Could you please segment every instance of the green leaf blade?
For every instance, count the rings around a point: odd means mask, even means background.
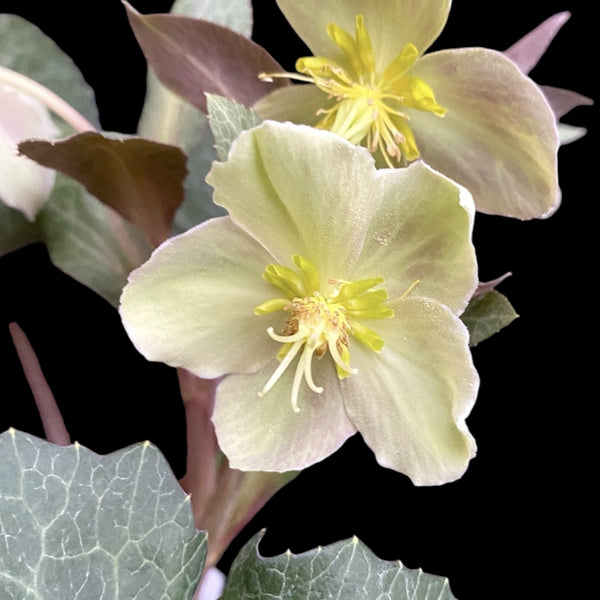
[[[210,126],[214,136],[216,149],[219,160],[226,161],[232,143],[242,131],[249,129],[259,124],[262,120],[257,114],[232,100],[224,97],[211,94],[207,94],[207,103]]]
[[[272,600],[323,600],[327,598],[343,598],[347,600],[386,598],[397,600],[455,600],[446,578],[425,574],[420,570],[406,569],[401,563],[381,560],[355,537],[297,555],[287,552],[279,556],[266,558],[259,555],[258,546],[263,533],[259,533],[244,546],[232,566],[221,600],[267,599]]]
[[[64,272],[91,289],[116,307],[129,273],[144,262],[150,255],[153,248],[146,235],[113,210],[86,192],[82,185],[59,173],[51,197],[38,216],[36,223],[39,227],[40,235],[47,247],[53,264]]]
[[[70,57],[61,50],[57,44],[37,27],[19,16],[10,14],[0,14],[0,65],[9,68],[34,80],[51,90],[66,101],[94,125],[100,128],[98,112],[93,90],[85,81],[81,73]]]
[[[41,236],[35,224],[31,222],[24,216],[22,212],[12,208],[0,201],[0,257],[35,242],[41,241]]]
[[[137,444],[106,456],[100,456],[79,445],[57,446],[14,430],[0,434],[0,522],[0,588],[7,599],[75,598],[89,600],[143,597],[149,600],[182,600],[191,598],[198,582],[206,556],[206,536],[195,528],[189,498],[178,485],[166,461],[155,447],[148,443]]]
[[[474,347],[482,341],[490,337],[511,323],[518,315],[506,297],[502,294],[493,289],[483,294],[476,296],[472,299],[461,317],[468,329],[470,334],[470,346]]]

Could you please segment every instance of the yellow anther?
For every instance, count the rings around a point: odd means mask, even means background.
[[[328,283],[337,287],[326,295],[319,290],[319,273],[311,262],[300,256],[293,256],[293,262],[299,272],[281,265],[267,265],[263,277],[287,297],[266,300],[254,309],[255,314],[262,315],[281,310],[288,313],[283,330],[277,334],[271,326],[266,330],[269,337],[283,345],[277,356],[279,364],[259,394],[261,396],[269,392],[294,360],[298,357],[291,392],[291,403],[294,411],[299,412],[298,398],[302,380],[314,393],[322,393],[323,388],[315,383],[312,371],[313,356],[319,359],[329,353],[340,379],[353,375],[358,371],[350,366],[350,336],[355,338],[377,353],[383,348],[383,340],[369,328],[355,320],[359,318],[375,319],[392,317],[394,312],[384,304],[388,296],[385,289],[372,289],[384,281],[379,277],[350,282],[328,278]]]

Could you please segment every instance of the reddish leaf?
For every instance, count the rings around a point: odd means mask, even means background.
[[[80,183],[92,194],[111,207],[146,233],[154,245],[158,245],[170,235],[174,213],[184,199],[183,181],[187,173],[185,154],[177,147],[159,143],[140,138],[110,139],[93,132],[86,132],[55,142],[29,140],[18,144],[19,152],[41,164],[66,174]]]
[[[169,14],[142,15],[124,1],[131,27],[148,62],[164,85],[206,113],[206,92],[227,97],[249,107],[272,90],[289,84],[287,80],[278,78],[269,84],[257,79],[260,72],[283,72],[282,67],[260,46],[229,28],[199,19]]]
[[[548,18],[505,51],[504,54],[510,59],[517,64],[523,73],[528,74],[539,61],[558,32],[570,17],[570,13],[566,11],[555,14]]]
[[[556,118],[559,119],[573,109],[579,106],[594,104],[593,100],[578,93],[570,90],[548,86],[540,86],[554,113]]]

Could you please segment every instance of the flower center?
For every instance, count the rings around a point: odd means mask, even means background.
[[[403,166],[419,158],[420,154],[409,123],[409,115],[405,112],[407,107],[434,113],[442,117],[447,111],[437,104],[432,89],[424,81],[407,73],[419,56],[417,48],[412,44],[406,44],[402,51],[387,67],[382,74],[377,71],[371,40],[365,28],[363,14],[356,16],[355,38],[333,23],[327,27],[327,34],[344,53],[346,67],[324,57],[302,57],[296,63],[297,71],[307,77],[290,74],[283,75],[313,83],[335,101],[334,105],[319,109],[316,115],[322,115],[315,127],[329,130],[343,137],[352,143],[365,145],[372,153],[379,151],[390,168],[394,167],[392,159]],[[278,74],[261,74],[265,81]]]
[[[276,334],[271,326],[267,330],[268,335],[274,340],[283,344],[277,355],[280,363],[258,395],[264,395],[270,390],[299,354],[292,386],[291,399],[293,411],[298,412],[298,393],[303,379],[311,390],[320,394],[324,389],[314,383],[312,373],[312,361],[314,356],[320,359],[329,352],[340,379],[356,373],[356,369],[350,367],[350,335],[377,353],[384,347],[383,339],[356,319],[391,318],[395,313],[384,304],[388,296],[385,289],[372,289],[384,281],[379,277],[352,282],[337,280],[328,280],[330,292],[325,294],[320,291],[319,275],[313,264],[302,256],[294,255],[293,261],[298,270],[272,264],[266,267],[263,277],[282,292],[284,297],[279,297],[266,301],[255,308],[255,314],[261,315],[282,310],[289,313],[282,332]]]

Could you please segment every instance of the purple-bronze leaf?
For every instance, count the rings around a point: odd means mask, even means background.
[[[576,92],[570,90],[548,86],[540,86],[554,113],[556,118],[559,119],[564,115],[576,107],[584,105],[594,105],[593,100]]]
[[[110,139],[98,133],[86,132],[56,142],[27,140],[18,145],[19,152],[42,165],[59,171],[78,181],[94,196],[114,209],[147,234],[152,243],[156,246],[169,237],[175,212],[184,199],[183,181],[187,173],[185,154],[177,147],[140,138]]]
[[[524,74],[528,74],[538,62],[558,32],[571,16],[569,12],[565,11],[551,16],[505,51],[504,54],[516,64]]]
[[[513,274],[511,272],[507,272],[501,276],[492,280],[484,282],[479,282],[477,287],[472,297],[474,298],[485,294],[493,290],[503,281],[507,278]]]
[[[171,14],[158,14],[142,15],[124,1],[131,27],[148,62],[164,85],[206,113],[207,109],[205,92],[227,97],[249,107],[276,87],[290,85],[285,79],[277,79],[272,83],[267,84],[257,79],[260,72],[283,72],[282,67],[260,46],[233,30],[204,20]]]

